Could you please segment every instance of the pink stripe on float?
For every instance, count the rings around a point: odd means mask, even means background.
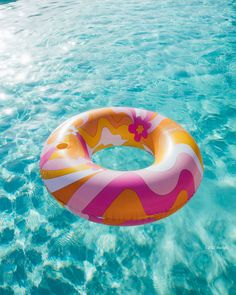
[[[55,150],[55,147],[50,148],[41,158],[40,161],[40,169],[41,167],[41,170],[44,165],[48,160],[52,154]]]
[[[182,190],[186,190],[188,194],[189,200],[195,192],[194,186],[194,182],[192,174],[188,170],[183,170],[180,174],[178,182],[174,190],[169,193],[165,195],[160,195],[153,192],[147,185],[141,177],[134,173],[124,173],[123,175],[119,176],[103,189],[88,205],[82,212],[85,214],[96,216],[103,216],[106,210],[121,192],[125,189],[131,189],[136,192],[139,197],[145,211],[147,215],[151,215],[166,212],[172,207],[178,195]]]
[[[86,143],[82,136],[78,133],[76,133],[77,137],[83,148],[84,153],[85,153],[86,158],[90,158],[90,157],[87,147]]]
[[[115,173],[111,173],[107,171],[104,171],[100,173],[95,175],[89,179],[75,192],[67,204],[68,207],[76,214],[82,211],[104,188],[106,186],[110,183],[121,174]],[[91,214],[95,216],[97,215],[95,214]]]

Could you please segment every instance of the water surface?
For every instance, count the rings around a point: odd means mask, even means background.
[[[135,294],[168,294],[236,294],[236,222],[235,181],[236,165],[235,161],[236,115],[235,92],[235,3],[229,0],[212,0],[194,1],[162,0],[48,1],[0,1],[0,225],[0,294]],[[56,126],[77,113],[91,109],[106,106],[124,106],[137,107],[159,112],[183,125],[194,137],[202,150],[205,166],[204,178],[200,188],[193,199],[179,212],[154,224],[131,228],[103,226],[85,221],[68,212],[49,196],[39,176],[39,158],[43,142]],[[146,158],[137,158],[137,154],[126,155],[118,152],[117,156],[107,157],[110,167],[116,169],[121,163],[126,170],[135,162],[135,169],[141,168]],[[105,154],[101,154],[100,162],[106,164]]]

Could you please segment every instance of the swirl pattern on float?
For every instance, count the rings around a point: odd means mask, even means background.
[[[159,114],[141,109],[116,107],[94,110],[83,113],[68,120],[56,129],[50,136],[44,146],[40,162],[41,176],[49,192],[62,204],[76,214],[91,221],[112,225],[137,225],[151,222],[164,218],[178,210],[193,196],[201,182],[203,171],[203,162],[198,146],[190,134],[175,122]],[[91,154],[109,146],[132,146],[144,149],[153,154],[155,160],[153,165],[144,169],[133,171],[114,171],[98,166],[91,161]]]

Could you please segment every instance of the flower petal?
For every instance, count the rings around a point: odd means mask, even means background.
[[[130,124],[128,128],[129,132],[134,133],[136,132],[136,128],[135,124]]]
[[[139,142],[141,139],[141,134],[135,133],[134,140],[135,138],[135,141]]]
[[[148,134],[147,130],[145,130],[142,132],[142,136],[145,138],[147,138]]]
[[[135,118],[135,124],[139,125],[143,124],[143,121],[141,117],[139,116]]]

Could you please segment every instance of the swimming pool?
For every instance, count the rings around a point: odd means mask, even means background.
[[[168,0],[91,1],[0,1],[0,173],[0,294],[187,294],[236,294],[236,275],[235,180],[236,166],[235,159],[236,117],[235,90],[235,50],[233,46],[235,31],[235,8],[233,1],[223,0],[186,1]],[[39,159],[43,142],[55,127],[68,118],[85,110],[112,105],[138,107],[159,112],[183,125],[195,138],[202,151],[205,167],[204,179],[194,198],[176,214],[153,224],[137,227],[107,227],[79,219],[61,207],[50,197],[42,183],[39,173]],[[147,156],[129,152],[130,158],[118,149],[112,155],[104,153],[96,156],[96,160],[111,168],[134,169],[141,168],[150,162]]]

